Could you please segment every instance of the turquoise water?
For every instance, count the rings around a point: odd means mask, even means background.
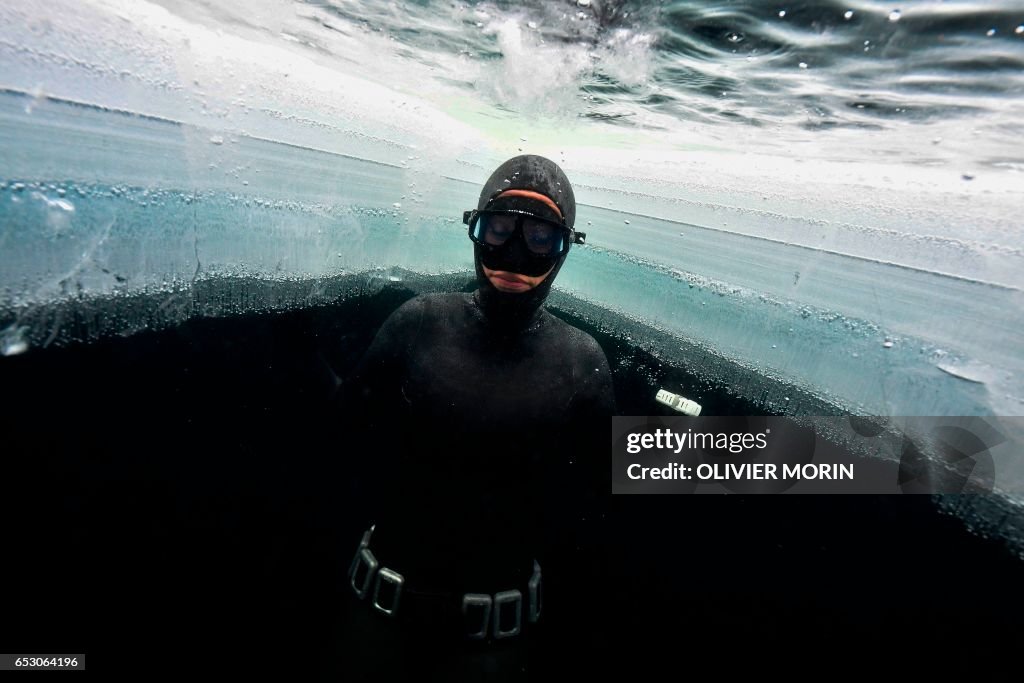
[[[1024,360],[1018,334],[1024,323],[1024,241],[1019,230],[1022,161],[1016,133],[1024,119],[1024,8],[1017,4],[884,3],[492,2],[111,2],[6,3],[0,11],[0,147],[5,163],[0,181],[0,350],[7,355],[180,321],[183,316],[244,312],[266,298],[243,296],[181,308],[203,282],[245,277],[308,291],[306,298],[279,297],[281,308],[322,301],[338,278],[362,274],[368,281],[467,274],[471,255],[459,218],[493,165],[521,151],[547,155],[562,164],[574,182],[589,246],[575,250],[557,284],[566,295],[614,312],[729,364],[743,366],[851,412],[890,415],[1019,415],[1024,407]],[[155,310],[129,310],[89,332],[63,327],[56,311],[82,300],[156,301]]]

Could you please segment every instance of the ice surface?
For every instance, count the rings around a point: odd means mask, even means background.
[[[268,31],[294,14],[289,4],[260,3],[262,25],[222,27],[192,4],[176,14],[152,3],[94,0],[37,6],[16,1],[0,8],[0,153],[5,161],[0,190],[1,303],[4,353],[19,353],[61,337],[58,321],[34,326],[33,310],[76,299],[150,293],[169,307],[207,278],[242,276],[311,284],[346,273],[458,273],[471,271],[471,250],[459,219],[494,164],[522,149],[559,160],[573,179],[589,245],[574,250],[557,283],[563,290],[858,412],[891,415],[1022,414],[1024,375],[1019,330],[1024,328],[1024,238],[1019,232],[1020,182],[1013,171],[972,175],[890,159],[847,161],[805,155],[780,156],[674,131],[671,146],[649,131],[626,136],[594,123],[569,126],[564,120],[519,119],[452,98],[449,107],[409,92],[394,63],[381,56],[378,80],[339,59],[322,57],[294,33]],[[140,329],[140,321],[125,315],[123,330]]]

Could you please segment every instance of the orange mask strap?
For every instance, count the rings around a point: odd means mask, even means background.
[[[504,191],[495,198],[496,199],[503,197],[522,197],[536,200],[545,204],[555,211],[559,218],[564,218],[561,212],[552,199],[540,193],[526,190],[514,189]]]

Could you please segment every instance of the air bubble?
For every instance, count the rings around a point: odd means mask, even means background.
[[[786,16],[786,12],[785,10],[781,10],[777,13],[780,18],[784,18]]]
[[[215,135],[210,137],[209,140],[212,144],[221,145],[225,142],[222,136]]]
[[[591,6],[591,0],[577,0],[577,6],[582,7],[586,8]]]
[[[888,16],[889,22],[896,22],[900,20],[901,16],[901,11],[898,9],[893,9]]]
[[[25,340],[24,335],[28,328],[24,326],[12,325],[0,332],[0,355],[7,356],[11,356],[21,354],[28,350],[28,342]]]
[[[986,32],[986,36],[991,37],[995,35],[996,33],[996,29],[992,28],[994,29],[990,29]]]
[[[807,63],[804,62],[800,62],[798,66],[799,66],[800,69],[807,69],[808,67]]]
[[[844,19],[849,20],[853,17],[854,13],[852,10],[849,10],[844,13]]]

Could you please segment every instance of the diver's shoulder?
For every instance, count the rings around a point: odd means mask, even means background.
[[[425,293],[415,296],[410,302],[415,302],[414,306],[425,314],[442,315],[449,315],[454,312],[461,311],[470,301],[469,295],[461,293],[440,292],[442,293]]]
[[[414,296],[399,306],[391,315],[394,322],[399,324],[413,322],[420,323],[429,318],[442,317],[449,317],[453,312],[461,310],[465,305],[466,295],[455,293],[423,293]]]
[[[462,304],[464,300],[465,295],[457,293],[422,293],[414,296],[406,301],[396,309],[396,313],[400,312],[407,313],[428,311],[433,309],[444,308]]]
[[[572,348],[579,354],[586,356],[605,358],[605,354],[601,346],[593,336],[584,330],[577,327],[556,316],[549,311],[545,310],[548,318],[548,323],[554,332],[563,337]]]
[[[470,295],[463,293],[443,292],[421,293],[414,298],[435,306],[441,306],[460,305],[468,299]]]

